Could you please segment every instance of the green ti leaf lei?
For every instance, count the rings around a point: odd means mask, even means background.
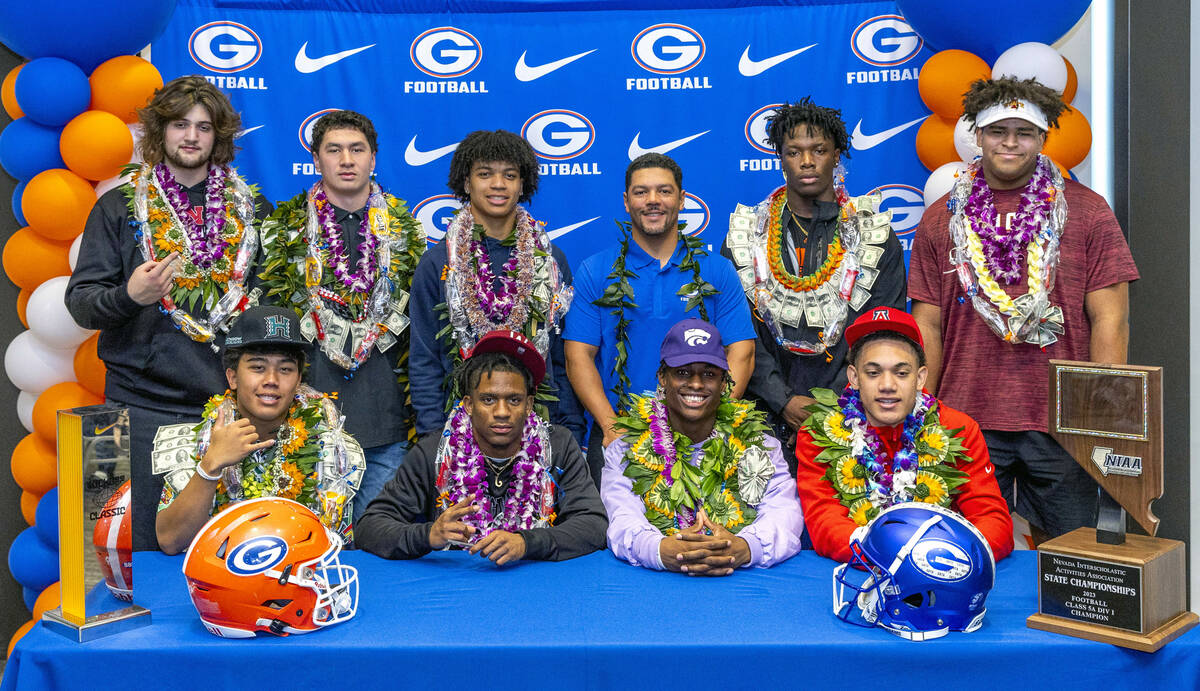
[[[633,302],[634,292],[629,279],[638,277],[637,273],[627,269],[626,263],[632,231],[630,222],[618,222],[621,238],[619,242],[621,248],[612,270],[607,276],[610,281],[601,297],[592,301],[596,306],[610,308],[617,321],[614,337],[616,354],[614,365],[616,380],[611,390],[617,398],[618,412],[631,409],[631,397],[627,392],[632,383],[627,375],[629,321],[625,315],[626,308],[637,309],[637,304]],[[677,295],[689,297],[684,312],[698,308],[701,319],[709,321],[707,308],[703,301],[705,297],[716,295],[717,291],[713,285],[702,278],[698,258],[707,254],[700,239],[679,232],[678,241],[685,244],[685,253],[680,265],[681,271],[692,271],[692,280],[677,290]],[[679,224],[680,232],[685,224]]]
[[[814,388],[812,392],[815,402],[806,408],[810,414],[801,427],[810,434],[815,445],[823,449],[814,460],[829,466],[823,476],[833,487],[841,504],[847,508],[848,516],[858,525],[868,524],[887,503],[872,495],[868,488],[869,470],[859,457],[852,453],[855,432],[838,403],[838,394],[828,389]],[[914,441],[918,460],[917,476],[913,492],[915,500],[948,508],[970,476],[955,467],[966,455],[966,449],[958,435],[963,428],[949,430],[940,424],[937,405],[931,405],[925,415],[923,424]]]
[[[691,464],[693,440],[672,430],[676,460],[670,472],[671,484],[662,476],[666,461],[654,451],[650,422],[650,409],[654,398],[631,394],[629,412],[616,418],[614,424],[629,445],[625,455],[626,465],[624,475],[632,480],[632,491],[643,498],[647,520],[666,536],[679,532],[678,515],[683,506],[694,512],[702,508],[713,522],[720,523],[735,534],[756,519],[757,511],[741,499],[738,482],[738,463],[749,447],[761,447],[766,430],[765,415],[748,402],[723,397],[717,411],[713,437],[700,446],[703,457],[698,465]]]

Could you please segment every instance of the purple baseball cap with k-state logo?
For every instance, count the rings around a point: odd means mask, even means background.
[[[715,326],[703,320],[693,318],[683,320],[672,326],[665,336],[660,349],[660,360],[669,367],[676,367],[701,362],[713,365],[728,371],[728,365],[720,333]]]

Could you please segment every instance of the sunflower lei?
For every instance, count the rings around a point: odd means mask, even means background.
[[[760,502],[765,483],[759,488],[753,502],[746,498],[749,488],[740,487],[746,474],[739,472],[739,464],[747,457],[770,464],[762,447],[765,415],[748,402],[724,397],[718,407],[713,435],[701,444],[702,460],[692,463],[693,441],[670,429],[662,404],[654,397],[630,395],[628,413],[616,418],[614,424],[629,444],[624,475],[632,479],[632,491],[643,498],[647,520],[665,535],[672,535],[695,523],[697,512],[702,508],[711,520],[724,526],[735,534],[755,520],[757,513],[753,505]]]
[[[965,455],[965,448],[957,435],[962,429],[948,430],[940,423],[937,399],[924,393],[919,396],[913,413],[906,417],[900,450],[890,459],[877,434],[867,423],[857,391],[848,387],[840,398],[832,390],[816,388],[811,391],[816,402],[806,408],[811,414],[801,426],[823,450],[814,460],[829,465],[824,476],[832,485],[840,502],[847,508],[848,516],[858,525],[866,525],[884,508],[900,502],[920,502],[949,507],[953,497],[969,477],[955,466]]]

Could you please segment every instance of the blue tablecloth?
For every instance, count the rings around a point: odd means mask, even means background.
[[[806,552],[771,570],[745,570],[723,579],[692,578],[630,567],[604,552],[562,563],[524,563],[500,569],[462,552],[436,553],[412,562],[388,562],[364,553],[343,553],[344,561],[359,568],[361,586],[358,615],[352,621],[304,636],[225,641],[204,631],[188,598],[180,558],[140,552],[134,565],[137,602],[152,609],[153,625],[79,645],[38,625],[19,642],[7,665],[1,689],[274,688],[438,688],[670,689],[773,688],[864,688],[863,683],[902,688],[1104,689],[1136,683],[1145,689],[1196,688],[1200,683],[1200,626],[1155,654],[1148,654],[1026,628],[1024,619],[1036,609],[1034,552],[1019,552],[1001,563],[982,630],[919,643],[838,622],[831,614],[831,562]]]

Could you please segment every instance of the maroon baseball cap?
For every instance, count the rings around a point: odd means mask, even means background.
[[[853,346],[856,341],[868,334],[879,331],[893,331],[912,340],[923,349],[923,341],[920,330],[915,320],[909,313],[889,307],[877,307],[869,310],[857,318],[850,326],[845,329],[845,336],[848,346]]]
[[[510,330],[495,330],[484,335],[476,344],[467,357],[469,358],[482,353],[491,352],[497,352],[509,354],[522,363],[529,372],[535,388],[540,385],[545,375],[546,367],[545,361],[532,342],[525,336],[518,332]]]

